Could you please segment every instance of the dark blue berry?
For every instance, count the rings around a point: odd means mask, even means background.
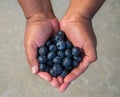
[[[78,56],[80,53],[80,49],[78,47],[74,47],[73,49],[72,47],[72,55],[74,56]]]
[[[68,71],[67,70],[63,70],[61,74],[60,75],[63,79],[68,73]]]
[[[45,71],[46,67],[46,65],[45,64],[41,64],[40,63],[39,68],[41,71]]]
[[[65,52],[65,56],[69,58],[72,58],[72,51],[68,49],[66,49]]]
[[[53,68],[50,68],[49,71],[50,75],[54,77],[57,77],[57,75],[54,71]]]
[[[52,44],[52,40],[48,40],[46,43],[47,48],[48,47]]]
[[[56,35],[54,38],[56,42],[61,40],[65,40],[63,39],[65,38],[59,35]]]
[[[66,38],[65,33],[61,31],[58,31],[57,35],[61,36],[63,40]]]
[[[72,63],[72,62],[70,58],[65,57],[63,60],[62,66],[63,65],[65,67],[67,67],[73,64]]]
[[[65,67],[66,70],[71,71],[73,69],[72,65]]]
[[[42,63],[46,63],[48,59],[47,58],[46,56],[39,56],[38,59],[39,62]]]
[[[43,46],[39,48],[39,54],[43,56],[44,55],[46,55],[48,51],[46,47],[44,46]]]
[[[52,43],[49,47],[49,51],[57,51],[57,47],[53,44]]]
[[[78,56],[74,56],[73,59],[78,62],[81,62],[82,58],[80,55]]]
[[[54,51],[52,51],[48,53],[47,57],[50,61],[52,59],[56,56],[56,52]]]
[[[58,64],[62,64],[63,61],[61,57],[57,56],[53,59],[53,63]]]
[[[67,50],[68,49],[72,49],[73,46],[72,43],[68,40],[65,41],[66,45]]]
[[[54,73],[58,75],[62,73],[63,70],[61,65],[57,64],[55,64],[54,63],[53,68]]]
[[[57,34],[60,35],[65,35],[65,33],[61,31],[58,31]]]
[[[53,66],[53,61],[52,60],[48,60],[47,63],[48,66]]]
[[[78,62],[74,60],[72,64],[74,68],[75,67],[78,67],[79,65],[79,63]]]
[[[52,39],[53,44],[56,44],[56,41],[54,37],[55,37],[55,35]]]
[[[64,58],[65,54],[64,51],[58,51],[57,54],[59,57]]]
[[[66,46],[64,41],[63,40],[59,40],[61,41],[58,41],[56,45],[59,50],[65,50],[65,48]]]
[[[50,69],[48,65],[45,70],[45,72],[49,72],[49,68]]]

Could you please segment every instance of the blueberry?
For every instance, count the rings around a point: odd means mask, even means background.
[[[48,40],[46,43],[47,48],[48,47],[52,44],[52,40]]]
[[[47,57],[50,61],[52,59],[56,56],[56,52],[54,51],[52,51],[48,53]]]
[[[65,57],[63,60],[62,66],[63,65],[65,67],[67,67],[73,64],[72,63],[72,62],[70,58]]]
[[[63,40],[66,38],[65,33],[61,31],[58,31],[57,35],[61,36]]]
[[[63,79],[68,73],[68,71],[67,70],[63,70],[61,74],[60,75]]]
[[[46,63],[47,61],[47,57],[45,56],[39,56],[38,59],[39,62],[42,63]]]
[[[49,51],[57,51],[57,47],[53,44],[52,44],[48,47],[49,49]]]
[[[54,37],[55,37],[55,35],[52,39],[53,44],[56,44],[56,41]]]
[[[53,63],[58,64],[62,64],[62,60],[63,61],[61,57],[57,56],[53,59]]]
[[[53,68],[54,73],[58,75],[62,73],[63,70],[61,65],[57,64],[55,64],[54,63]]]
[[[49,72],[49,66],[47,66],[45,70],[45,72]]]
[[[64,51],[58,51],[57,54],[59,57],[64,58],[65,54]]]
[[[68,40],[65,41],[66,45],[67,50],[68,49],[72,49],[73,46],[72,43]]]
[[[43,46],[39,48],[39,54],[43,56],[44,55],[46,55],[48,51],[46,47],[44,46]]]
[[[70,66],[65,67],[66,70],[71,71],[73,68],[74,67],[70,65]]]
[[[47,63],[48,66],[53,66],[53,61],[52,60],[48,60]]]
[[[82,58],[80,55],[78,56],[74,56],[73,59],[78,62],[81,62]]]
[[[65,52],[65,56],[69,58],[72,58],[72,51],[68,49],[66,49]]]
[[[72,47],[72,55],[74,56],[78,56],[80,53],[80,49],[78,47],[74,47],[73,49]]]
[[[60,40],[64,40],[64,37],[60,36],[61,35],[56,35],[54,38],[56,42]]]
[[[58,31],[57,34],[60,35],[64,35],[65,37],[65,33],[61,31]]]
[[[79,63],[78,62],[74,60],[72,64],[74,68],[75,67],[78,67],[79,65]]]
[[[53,68],[50,68],[49,71],[50,75],[54,77],[57,77],[57,74],[55,74]]]
[[[41,71],[45,71],[46,67],[46,65],[45,64],[41,64],[40,63],[39,68]]]
[[[66,46],[64,41],[63,40],[59,40],[61,41],[58,41],[56,45],[59,50],[65,50],[65,48]]]

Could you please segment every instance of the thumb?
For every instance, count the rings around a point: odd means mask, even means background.
[[[30,45],[26,44],[28,45],[25,45],[25,51],[27,59],[33,74],[36,74],[37,73],[39,69],[38,68],[38,63],[39,65],[37,58],[37,46],[33,45],[34,44]]]

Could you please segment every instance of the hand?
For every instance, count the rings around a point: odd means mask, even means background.
[[[48,39],[49,37],[57,32],[59,28],[59,24],[57,19],[55,18],[41,18],[41,19],[35,16],[27,20],[27,25],[26,27],[25,38],[24,42],[25,46],[25,50],[28,62],[32,70],[32,73],[36,74],[40,77],[48,81],[55,87],[59,87],[60,83],[64,82],[63,81],[60,77],[56,78],[50,76],[48,73],[44,72],[38,70],[38,66],[39,64],[37,58],[37,48],[43,45],[44,45],[44,44]]]
[[[96,52],[96,38],[94,34],[91,21],[86,18],[82,17],[79,20],[75,19],[74,21],[72,18],[72,20],[65,18],[62,19],[60,23],[60,29],[65,32],[68,38],[73,44],[73,45],[78,47],[82,49],[84,51],[85,55],[82,62],[78,65],[80,66],[76,68],[71,71],[72,72],[68,74],[64,79],[64,80],[63,84],[59,87],[59,91],[64,92],[73,80],[74,80],[78,77],[86,70],[90,63],[95,61],[97,57]]]

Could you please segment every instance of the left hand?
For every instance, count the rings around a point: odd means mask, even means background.
[[[84,73],[87,68],[89,65],[91,63],[95,61],[97,57],[96,50],[96,44],[97,46],[96,39],[95,34],[94,34],[92,26],[91,21],[83,17],[82,17],[78,20],[76,19],[71,21],[71,20],[64,18],[61,20],[60,25],[60,29],[65,32],[68,38],[73,44],[73,45],[78,47],[83,50],[85,55],[82,62],[81,62],[79,66],[71,71],[72,72],[68,74],[64,79],[64,81],[62,85],[58,88],[60,92],[64,92],[70,84],[71,82],[77,78],[83,73]]]

